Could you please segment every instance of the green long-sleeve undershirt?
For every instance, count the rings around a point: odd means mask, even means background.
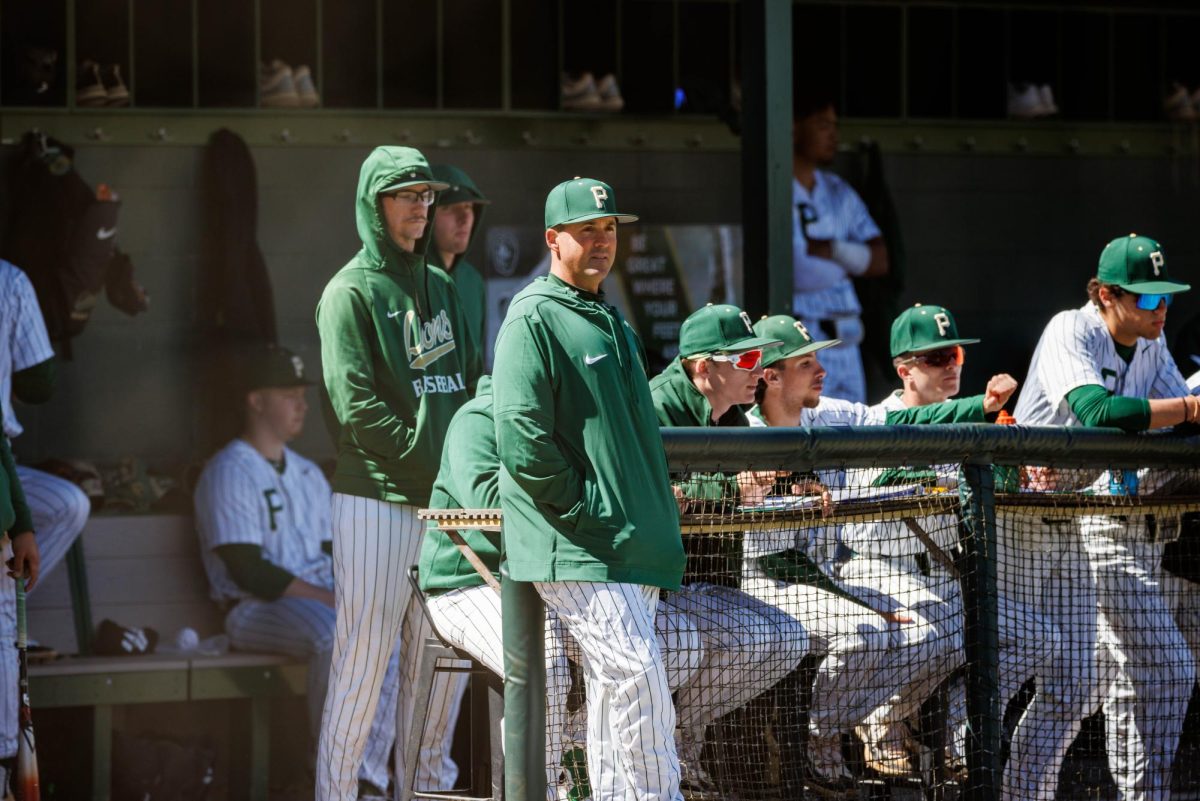
[[[1066,396],[1070,409],[1084,426],[1093,427],[1116,427],[1128,432],[1144,431],[1150,427],[1150,405],[1147,399],[1114,395],[1101,385],[1091,384],[1072,389]]]
[[[243,590],[263,600],[272,601],[281,598],[287,588],[296,577],[290,572],[270,562],[263,557],[261,546],[249,543],[234,543],[218,546],[214,549],[225,565],[235,583]],[[331,553],[332,543],[326,540],[321,546],[326,553]]]

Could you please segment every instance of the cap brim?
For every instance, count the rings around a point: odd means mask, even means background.
[[[1174,294],[1184,292],[1191,289],[1190,285],[1171,281],[1152,281],[1127,284],[1118,284],[1122,289],[1139,294]]]
[[[316,385],[315,381],[304,379],[299,379],[286,382],[273,382],[266,384],[259,385],[253,384],[246,390],[247,392],[270,389],[286,389],[301,386],[307,387]]]
[[[837,339],[816,341],[803,345],[788,352],[773,354],[770,357],[764,356],[762,363],[764,367],[770,366],[780,361],[790,358],[807,355],[827,348],[836,346],[841,344],[841,340]]]
[[[958,345],[966,345],[979,343],[981,339],[954,339],[950,340],[944,340],[936,343],[906,351],[906,353],[923,353],[931,351],[938,350]],[[896,354],[895,358],[903,354]]]
[[[763,337],[751,337],[733,343],[722,351],[725,352],[740,352],[748,350],[759,349],[774,345],[782,344],[782,340]]]
[[[630,214],[616,214],[604,212],[583,215],[554,223],[552,227],[583,222],[608,217],[614,217],[617,223],[630,223],[635,222],[640,218],[636,215]]]
[[[450,184],[429,179],[414,179],[396,183],[388,186],[380,190],[378,194],[384,194],[398,190],[409,186],[424,185],[435,191],[442,191],[449,188]]]
[[[448,191],[444,191],[438,196],[436,205],[440,206],[466,202],[482,205],[491,205],[491,200],[464,190],[459,190],[449,189]]]

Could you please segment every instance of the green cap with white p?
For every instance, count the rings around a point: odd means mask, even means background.
[[[624,214],[617,211],[614,192],[609,185],[596,179],[577,177],[554,187],[547,196],[545,207],[545,228],[551,228],[561,225],[586,221],[606,217],[615,217],[617,223],[627,223],[637,221],[638,217],[632,214]]]
[[[891,328],[890,351],[893,358],[908,354],[921,353],[951,346],[979,343],[979,339],[960,338],[954,317],[946,307],[935,305],[924,305],[919,303],[902,312],[893,323]]]
[[[1132,233],[1127,236],[1115,239],[1107,244],[1100,255],[1097,277],[1103,283],[1118,286],[1128,291],[1139,294],[1173,294],[1190,290],[1190,285],[1171,280],[1168,273],[1164,250],[1158,241]]]

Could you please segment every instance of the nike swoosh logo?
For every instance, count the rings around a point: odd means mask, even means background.
[[[403,312],[399,311],[392,311],[387,313],[387,317],[390,319],[394,318],[398,316]]]
[[[607,357],[607,353],[594,356],[589,355],[585,355],[584,361],[587,366],[590,366]]]
[[[102,228],[98,229],[96,235],[97,239],[104,240],[112,238],[117,232],[118,228],[114,227],[112,228]]]

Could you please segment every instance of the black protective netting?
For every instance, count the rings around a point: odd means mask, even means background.
[[[782,460],[775,467],[758,460],[695,469],[672,459],[688,565],[682,590],[660,593],[654,624],[676,714],[675,740],[685,797],[758,799],[847,796],[904,788],[937,796],[992,786],[1002,799],[1125,797],[1151,800],[1200,790],[1200,769],[1195,768],[1200,726],[1188,716],[1200,636],[1200,537],[1200,468],[1112,465],[1066,468],[904,464],[901,455],[880,455],[875,466],[859,455],[845,465]],[[577,646],[552,619],[547,629],[550,793],[580,801],[588,796],[586,686]]]

